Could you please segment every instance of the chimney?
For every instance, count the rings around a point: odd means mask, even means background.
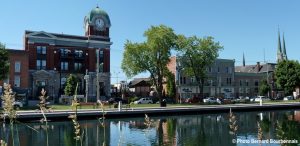
[[[259,72],[261,67],[260,64],[260,62],[257,62],[257,72]]]

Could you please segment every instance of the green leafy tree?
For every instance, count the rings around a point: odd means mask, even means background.
[[[6,78],[8,74],[9,70],[9,58],[8,54],[9,55],[4,44],[0,43],[0,80],[2,80]]]
[[[168,72],[166,76],[167,81],[165,82],[167,82],[166,86],[167,92],[167,96],[171,98],[175,98],[176,91],[175,78],[174,74],[173,74],[170,72]]]
[[[219,51],[223,49],[223,47],[218,43],[220,42],[215,42],[213,37],[208,36],[210,37],[199,38],[195,36],[190,37],[186,37],[182,35],[181,34],[178,38],[177,44],[179,49],[179,58],[178,56],[179,61],[184,69],[183,71],[185,75],[190,76],[194,76],[200,90],[200,94],[203,98],[203,92],[205,79],[207,78],[207,71],[206,69],[215,61],[218,56]]]
[[[73,74],[70,74],[66,82],[66,85],[64,91],[65,95],[72,96],[75,94],[76,87],[78,80]]]
[[[128,40],[125,44],[125,49],[124,53],[121,67],[127,76],[131,77],[140,73],[149,72],[153,84],[158,94],[158,98],[161,100],[163,88],[163,78],[168,70],[166,66],[169,62],[169,58],[171,55],[171,48],[174,48],[177,36],[172,29],[168,27],[163,25],[157,26],[151,26],[151,28],[145,31],[144,36],[148,39],[141,43],[134,43]]]
[[[267,94],[271,89],[270,85],[268,84],[266,79],[264,79],[260,82],[259,89],[259,94],[262,95],[267,95]]]
[[[275,70],[275,74],[276,84],[279,89],[283,89],[285,94],[287,95],[291,95],[295,88],[295,87],[300,85],[300,66],[298,61],[288,60],[287,62],[286,60],[284,61],[279,62]]]

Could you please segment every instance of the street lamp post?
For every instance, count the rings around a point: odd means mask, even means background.
[[[96,56],[97,54],[97,64],[96,69],[97,67],[96,76],[96,85],[97,89],[96,93],[97,103],[99,101],[100,97],[100,89],[99,85],[100,87],[99,82],[99,64],[100,60],[99,62],[100,57],[99,59],[100,51],[100,49],[99,48],[95,51],[97,51]]]
[[[55,68],[53,69],[56,70],[59,72],[59,84],[58,97],[57,96],[58,101],[58,103],[61,95],[61,81],[62,83],[61,78],[62,74],[61,76],[61,69],[62,71],[61,67],[62,69],[61,64],[61,53],[62,53],[60,49],[56,50],[58,51],[54,51],[54,55],[55,54],[57,53],[59,57],[59,70]]]
[[[181,70],[183,69],[180,62],[178,62],[178,67],[177,65],[178,73],[178,85],[179,99],[180,105],[182,102],[182,94],[180,88],[181,90]]]
[[[88,84],[89,80],[88,69],[86,69],[86,76],[85,74],[84,78],[86,81],[86,92],[85,90],[86,94],[85,101],[87,104],[88,98]]]

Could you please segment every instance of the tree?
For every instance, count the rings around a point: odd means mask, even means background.
[[[203,91],[205,79],[207,78],[207,68],[215,61],[218,56],[218,52],[224,48],[220,46],[219,42],[214,42],[214,38],[209,36],[210,37],[199,38],[195,36],[189,37],[187,38],[181,34],[178,38],[177,44],[179,49],[180,56],[178,57],[179,61],[180,62],[182,67],[184,67],[183,71],[185,75],[190,76],[194,76],[200,90],[200,94],[203,98]]]
[[[171,98],[174,98],[176,93],[176,91],[175,78],[174,74],[173,74],[170,72],[168,72],[166,77],[167,81],[166,80],[167,84],[166,86],[167,92],[167,96]]]
[[[70,74],[66,82],[66,85],[64,91],[65,95],[69,96],[73,96],[75,93],[76,87],[78,80],[73,74]]]
[[[167,65],[169,62],[169,58],[171,55],[171,48],[175,47],[175,44],[177,36],[172,29],[168,27],[163,25],[157,26],[151,26],[151,28],[145,31],[144,36],[148,39],[141,43],[133,43],[127,40],[125,44],[125,49],[124,53],[121,67],[127,76],[131,77],[140,73],[145,72],[150,72],[150,77],[153,83],[158,94],[158,97],[161,101],[163,86],[163,78],[168,70]]]
[[[271,89],[270,85],[268,84],[266,79],[264,79],[260,82],[259,87],[259,95],[267,95],[267,94]]]
[[[276,84],[279,89],[283,89],[285,94],[287,95],[291,95],[295,88],[295,87],[300,85],[300,65],[298,61],[289,60],[286,60],[279,62],[275,70],[275,74]]]
[[[9,60],[8,51],[6,49],[5,45],[1,43],[0,44],[0,80],[2,80],[6,78],[8,74],[9,70]]]

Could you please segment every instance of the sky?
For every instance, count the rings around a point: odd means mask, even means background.
[[[112,77],[111,84],[121,80],[132,80],[125,76],[121,69],[121,62],[123,57],[124,43],[128,40],[135,42],[141,42],[145,40],[143,34],[150,26],[163,24],[174,29],[175,33],[190,36],[195,35],[199,37],[212,36],[225,48],[219,54],[219,58],[228,59],[235,59],[235,65],[241,65],[243,53],[245,53],[246,65],[253,64],[257,62],[276,62],[276,57],[278,41],[278,31],[280,31],[281,39],[284,32],[288,59],[299,60],[300,58],[297,50],[300,46],[300,8],[300,1],[294,0],[285,1],[283,0],[198,0],[75,0],[28,0],[24,1],[16,0],[3,0],[0,6],[0,42],[5,43],[7,48],[16,49],[24,49],[23,44],[23,38],[25,30],[42,31],[75,35],[84,35],[83,19],[94,8],[98,5],[103,10],[107,12],[111,20],[110,37],[113,43],[111,47],[111,73]],[[148,73],[143,73],[134,77],[147,77]]]

